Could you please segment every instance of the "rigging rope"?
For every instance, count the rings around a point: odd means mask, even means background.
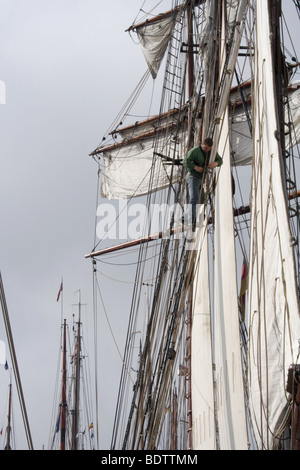
[[[124,364],[122,356],[114,334],[112,329],[104,302],[102,294],[100,288],[99,283],[97,277],[96,280],[96,284],[98,292],[99,293],[105,315],[111,334],[117,350],[118,354],[119,355],[122,362]],[[128,375],[133,384],[134,383],[133,379],[132,379],[128,370],[127,371]]]
[[[14,344],[8,311],[5,296],[4,289],[1,272],[0,275],[0,298],[2,309],[3,316],[5,324],[6,331],[9,347],[13,368],[20,404],[23,419],[27,441],[29,449],[33,451],[33,445],[29,423],[27,413],[23,392],[17,359]]]
[[[161,288],[160,282],[165,273],[166,263],[166,253],[168,253],[169,241],[163,242],[162,240],[160,254],[160,262],[158,265],[157,280],[156,287],[153,298],[152,311],[149,320],[147,330],[148,332],[146,336],[144,348],[141,354],[140,366],[138,376],[138,381],[136,385],[134,394],[136,396],[141,378],[141,373],[144,374],[145,368],[144,358],[146,357],[146,353],[150,347],[150,340],[149,335],[154,338],[154,333],[149,333],[159,327],[156,324],[156,316],[158,312],[156,305],[158,301],[162,302],[164,300],[161,298],[162,293],[159,295]],[[118,422],[120,418],[121,402],[122,391],[124,390],[124,384],[122,385],[123,380],[121,376],[119,398],[115,420],[112,442],[112,448],[114,448],[116,440],[116,436],[118,428]],[[128,431],[134,408],[135,398],[133,398],[131,410],[127,427]],[[141,262],[144,251],[144,248],[140,248],[140,253],[139,266],[137,272],[137,276],[139,275]],[[170,294],[166,289],[164,302],[168,303],[170,296]],[[167,100],[166,92],[169,90],[169,87],[164,87],[164,91],[165,91],[162,102]],[[148,204],[156,198],[156,195],[148,197]],[[135,304],[135,298],[137,292],[133,295],[132,310]],[[125,439],[123,442],[123,447],[126,446],[127,435],[125,431]],[[128,353],[128,345],[125,349],[125,356],[129,358]],[[176,259],[174,257],[171,270],[173,270],[174,266],[176,263]],[[128,334],[132,330],[129,323]],[[170,107],[170,100],[168,100],[167,106]],[[132,316],[130,322],[133,325],[133,316]],[[173,75],[174,80],[177,75],[175,72]],[[173,66],[169,60],[169,67]],[[166,199],[169,200],[170,192]],[[165,331],[163,326],[161,332]],[[181,96],[184,102],[184,95]],[[152,348],[156,348],[155,343]],[[136,424],[138,421],[136,417]],[[182,102],[178,104],[182,105]],[[133,315],[133,309],[131,314]],[[136,433],[137,429],[135,425]]]

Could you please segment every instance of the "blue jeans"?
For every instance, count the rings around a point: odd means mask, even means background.
[[[189,201],[188,224],[194,226],[196,219],[196,207],[198,203],[203,204],[205,199],[205,193],[203,188],[201,191],[202,182],[202,177],[198,178],[188,173],[186,177],[186,182],[188,187],[190,200]],[[200,189],[202,194],[200,196]]]

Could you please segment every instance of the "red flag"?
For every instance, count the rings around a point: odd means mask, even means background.
[[[57,303],[59,301],[60,295],[63,289],[63,282],[61,282],[61,283],[58,294],[57,299]]]

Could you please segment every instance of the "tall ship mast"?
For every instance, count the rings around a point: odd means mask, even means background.
[[[98,285],[99,265],[114,253],[115,257],[127,250],[136,250],[136,270],[110,449],[137,450],[182,449],[198,450],[299,449],[299,345],[300,335],[299,312],[299,215],[297,175],[299,171],[300,103],[299,60],[293,38],[299,24],[300,6],[299,1],[283,2],[276,0],[188,0],[181,3],[174,0],[168,11],[135,22],[127,31],[132,35],[136,34],[148,66],[147,71],[124,108],[91,156],[96,161],[99,178],[97,242],[86,258],[92,261],[93,274]],[[212,139],[213,145],[203,179],[204,200],[198,202],[196,224],[192,231],[186,216],[190,207],[190,196],[186,182],[189,170],[186,163],[189,151],[203,144],[206,138]],[[160,81],[163,65],[162,90],[158,113],[129,124],[136,101],[147,81]],[[111,201],[119,201],[119,211],[114,220],[105,215]],[[222,166],[212,167],[217,156],[221,156]],[[121,244],[125,227],[128,240]]]
[[[11,445],[11,430],[12,432],[11,422],[12,402],[12,385],[10,382],[9,387],[9,393],[8,412],[7,418],[6,437],[6,443],[4,449],[5,450],[12,450]]]
[[[81,342],[81,304],[80,293],[79,291],[78,311],[78,315],[77,330],[75,338],[75,349],[73,363],[74,367],[73,378],[73,405],[71,410],[72,420],[71,443],[71,450],[78,450],[78,444],[80,428],[79,425],[80,421],[79,416],[80,390],[80,382]]]
[[[57,398],[54,405],[52,422],[49,440],[49,450],[95,450],[94,440],[93,421],[92,417],[93,413],[91,395],[92,397],[91,385],[88,380],[89,375],[87,362],[88,356],[84,348],[81,312],[82,305],[81,300],[81,294],[78,290],[78,317],[73,326],[73,344],[70,345],[67,320],[65,318],[62,325],[62,335],[60,349],[60,353],[61,365],[59,371],[55,394]]]
[[[61,392],[60,415],[60,422],[59,426],[60,430],[60,450],[66,450],[66,437],[67,415],[67,349],[66,336],[67,324],[65,318],[63,326],[63,339],[62,362],[62,373]]]

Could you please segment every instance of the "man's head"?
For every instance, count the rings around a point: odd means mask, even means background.
[[[213,140],[210,138],[206,138],[201,145],[202,149],[206,152],[210,151],[212,148],[213,144]]]

